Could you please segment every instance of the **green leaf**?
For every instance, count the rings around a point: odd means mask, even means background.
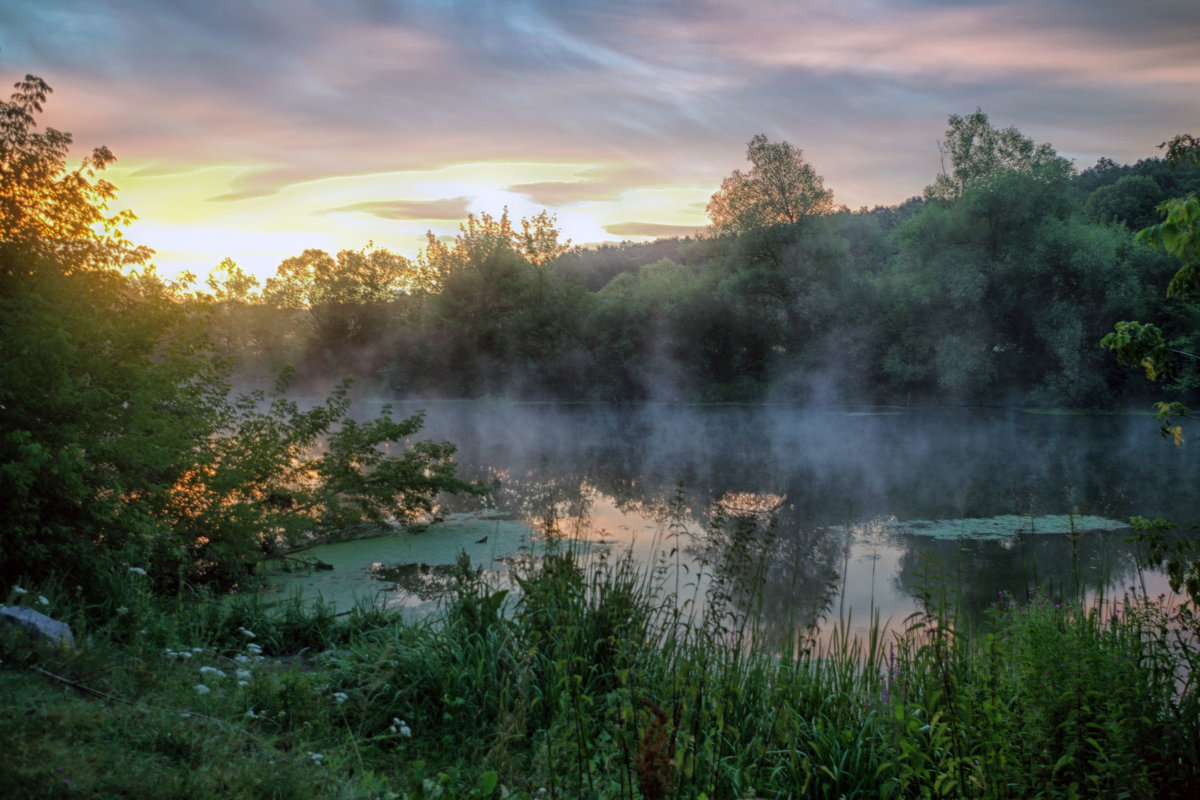
[[[493,770],[489,770],[480,776],[477,786],[477,791],[481,797],[486,797],[492,795],[498,785],[499,777],[497,772]]]

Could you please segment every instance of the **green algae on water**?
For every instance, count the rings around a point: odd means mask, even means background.
[[[1062,515],[1002,515],[985,518],[966,518],[939,520],[883,520],[878,522],[879,528],[888,533],[905,534],[940,539],[951,539],[964,538],[986,540],[1004,539],[1020,535],[1103,533],[1118,531],[1129,528],[1127,523],[1096,516]]]

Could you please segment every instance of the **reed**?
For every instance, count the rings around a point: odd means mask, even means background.
[[[164,602],[139,587],[137,575],[111,575],[114,609],[83,608],[60,586],[30,587],[30,595],[46,595],[55,611],[84,623],[84,644],[74,653],[43,649],[10,632],[0,640],[0,690],[15,701],[0,704],[0,747],[13,754],[0,769],[0,795],[32,798],[131,792],[144,797],[547,797],[658,798],[829,797],[1192,797],[1200,795],[1200,724],[1197,713],[1200,619],[1190,604],[1133,591],[1095,601],[1000,596],[982,624],[960,623],[954,583],[929,565],[919,612],[892,631],[871,611],[865,636],[844,610],[821,632],[814,617],[782,637],[762,634],[762,585],[770,554],[771,522],[747,516],[717,519],[701,544],[670,519],[663,528],[659,563],[640,569],[631,559],[586,550],[568,538],[517,566],[514,587],[494,585],[461,559],[440,617],[414,623],[365,602],[344,617],[295,597],[273,607],[256,595],[227,600],[197,592],[185,602]],[[678,549],[706,545],[699,574],[678,573]]]

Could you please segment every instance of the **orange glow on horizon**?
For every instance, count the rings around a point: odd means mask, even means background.
[[[199,165],[171,168],[121,164],[106,177],[119,187],[118,204],[133,211],[138,219],[125,231],[129,240],[155,250],[153,262],[162,276],[174,279],[187,270],[202,279],[227,256],[264,283],[282,261],[313,247],[333,254],[344,249],[359,250],[370,243],[413,259],[426,244],[426,231],[452,238],[469,213],[499,215],[505,207],[514,221],[548,210],[556,215],[561,238],[579,246],[618,241],[650,241],[664,232],[691,233],[708,225],[703,208],[712,187],[692,185],[630,188],[613,198],[586,199],[587,175],[606,169],[604,164],[521,162],[482,162],[449,165],[428,170],[331,177],[285,184],[256,196],[236,196],[237,185],[263,168],[247,165]],[[526,184],[543,187],[561,184],[582,198],[556,207],[540,206],[518,189]]]

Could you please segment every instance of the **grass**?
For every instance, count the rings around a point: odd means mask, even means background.
[[[459,564],[441,617],[417,624],[363,604],[341,619],[320,604],[294,602],[270,610],[257,596],[157,598],[137,573],[113,574],[103,604],[88,607],[68,588],[47,584],[9,603],[45,596],[47,612],[71,622],[80,644],[73,652],[39,647],[13,631],[0,638],[0,797],[278,798],[580,797],[619,798],[1200,797],[1200,718],[1197,701],[1200,620],[1192,607],[1134,593],[1087,603],[1054,603],[1039,596],[1001,597],[981,628],[961,628],[944,587],[931,583],[919,612],[894,634],[875,626],[863,640],[845,618],[824,638],[804,623],[781,641],[761,634],[761,589],[772,530],[753,518],[723,520],[701,577],[679,587],[664,565],[641,571],[628,560],[562,547],[517,565],[518,593],[491,587],[465,559]],[[682,547],[673,528],[663,550]]]

